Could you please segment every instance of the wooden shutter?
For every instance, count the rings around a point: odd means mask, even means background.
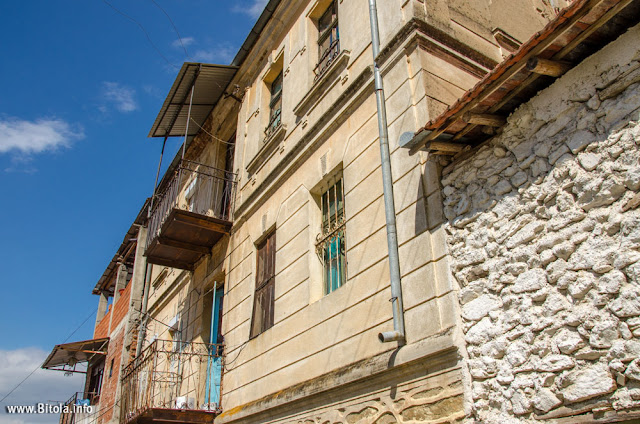
[[[258,245],[257,254],[256,281],[256,288],[254,298],[254,304],[252,322],[250,336],[252,338],[258,335],[274,325],[274,305],[275,271],[275,261],[276,245],[275,232],[272,232],[264,241]]]

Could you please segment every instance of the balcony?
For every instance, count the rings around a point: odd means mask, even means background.
[[[223,356],[223,345],[156,340],[124,370],[122,380],[122,395],[120,420],[121,424],[147,423],[213,423],[215,416],[221,412],[219,404]]]
[[[65,404],[59,420],[59,424],[89,424],[96,419],[97,409],[95,406],[98,402],[99,396],[95,393],[76,392]]]
[[[233,204],[236,186],[236,174],[183,159],[179,164],[172,178],[157,198],[150,216],[146,255],[149,263],[183,269],[192,269],[194,264],[204,255],[209,253],[211,249],[222,236],[229,233],[231,227]]]

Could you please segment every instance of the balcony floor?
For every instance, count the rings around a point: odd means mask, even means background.
[[[165,408],[150,408],[127,421],[127,424],[185,424],[199,424],[214,423],[214,419],[217,413],[213,411],[195,410],[163,409]]]
[[[231,226],[231,222],[174,208],[163,223],[158,236],[152,240],[146,251],[146,255],[149,263],[183,269],[192,269],[193,265],[204,255],[209,253],[211,249],[222,236],[229,233]]]

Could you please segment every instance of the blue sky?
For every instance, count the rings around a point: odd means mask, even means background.
[[[162,141],[146,136],[183,61],[229,64],[264,6],[267,0],[236,0],[228,3],[218,0],[37,0],[31,1],[0,1],[0,205],[0,288],[0,330],[0,399],[41,361],[55,344],[62,343],[97,307],[97,297],[90,294],[146,198],[151,193]],[[72,395],[71,380],[46,376],[39,371],[2,404],[66,399]],[[9,417],[0,410],[0,423],[57,422],[55,417]],[[94,315],[70,340],[91,339]],[[58,385],[54,394],[33,398],[35,385]],[[169,160],[182,140],[169,141]]]

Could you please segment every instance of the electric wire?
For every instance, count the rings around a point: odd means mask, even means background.
[[[149,315],[148,318],[161,324],[169,328],[173,328],[172,327],[165,323]],[[143,312],[141,310],[135,309],[133,309],[137,312],[142,314]]]
[[[166,11],[166,10],[159,5],[155,0],[151,0],[153,4],[163,12],[170,22],[177,36],[184,51],[186,57],[192,61],[193,61],[193,59],[189,54],[187,50],[182,38],[174,22],[170,16]]]
[[[204,132],[211,137],[219,142],[231,145],[235,145],[235,143],[233,142],[226,141],[215,136],[209,132],[197,123],[198,122],[193,119],[195,118],[190,118],[196,125],[198,127]]]
[[[102,408],[97,411],[96,414],[102,411],[104,411],[99,415],[95,417],[90,421],[86,424],[92,424],[96,422],[97,422],[97,420],[103,416],[111,409],[115,406],[116,406],[120,399],[122,395],[120,395],[120,398],[115,401],[110,405]]]
[[[132,17],[123,12],[114,6],[107,0],[101,0],[116,12],[134,23],[143,31],[147,39],[156,52],[164,59],[167,64],[179,70],[179,67],[172,63],[167,58],[158,48],[153,42],[148,33],[142,24],[138,21]]]
[[[39,365],[29,374],[20,382],[8,393],[1,399],[0,398],[0,403],[6,399],[25,382],[39,369],[40,369],[44,363]],[[95,313],[93,310],[87,317],[63,342],[64,343],[70,339]]]

